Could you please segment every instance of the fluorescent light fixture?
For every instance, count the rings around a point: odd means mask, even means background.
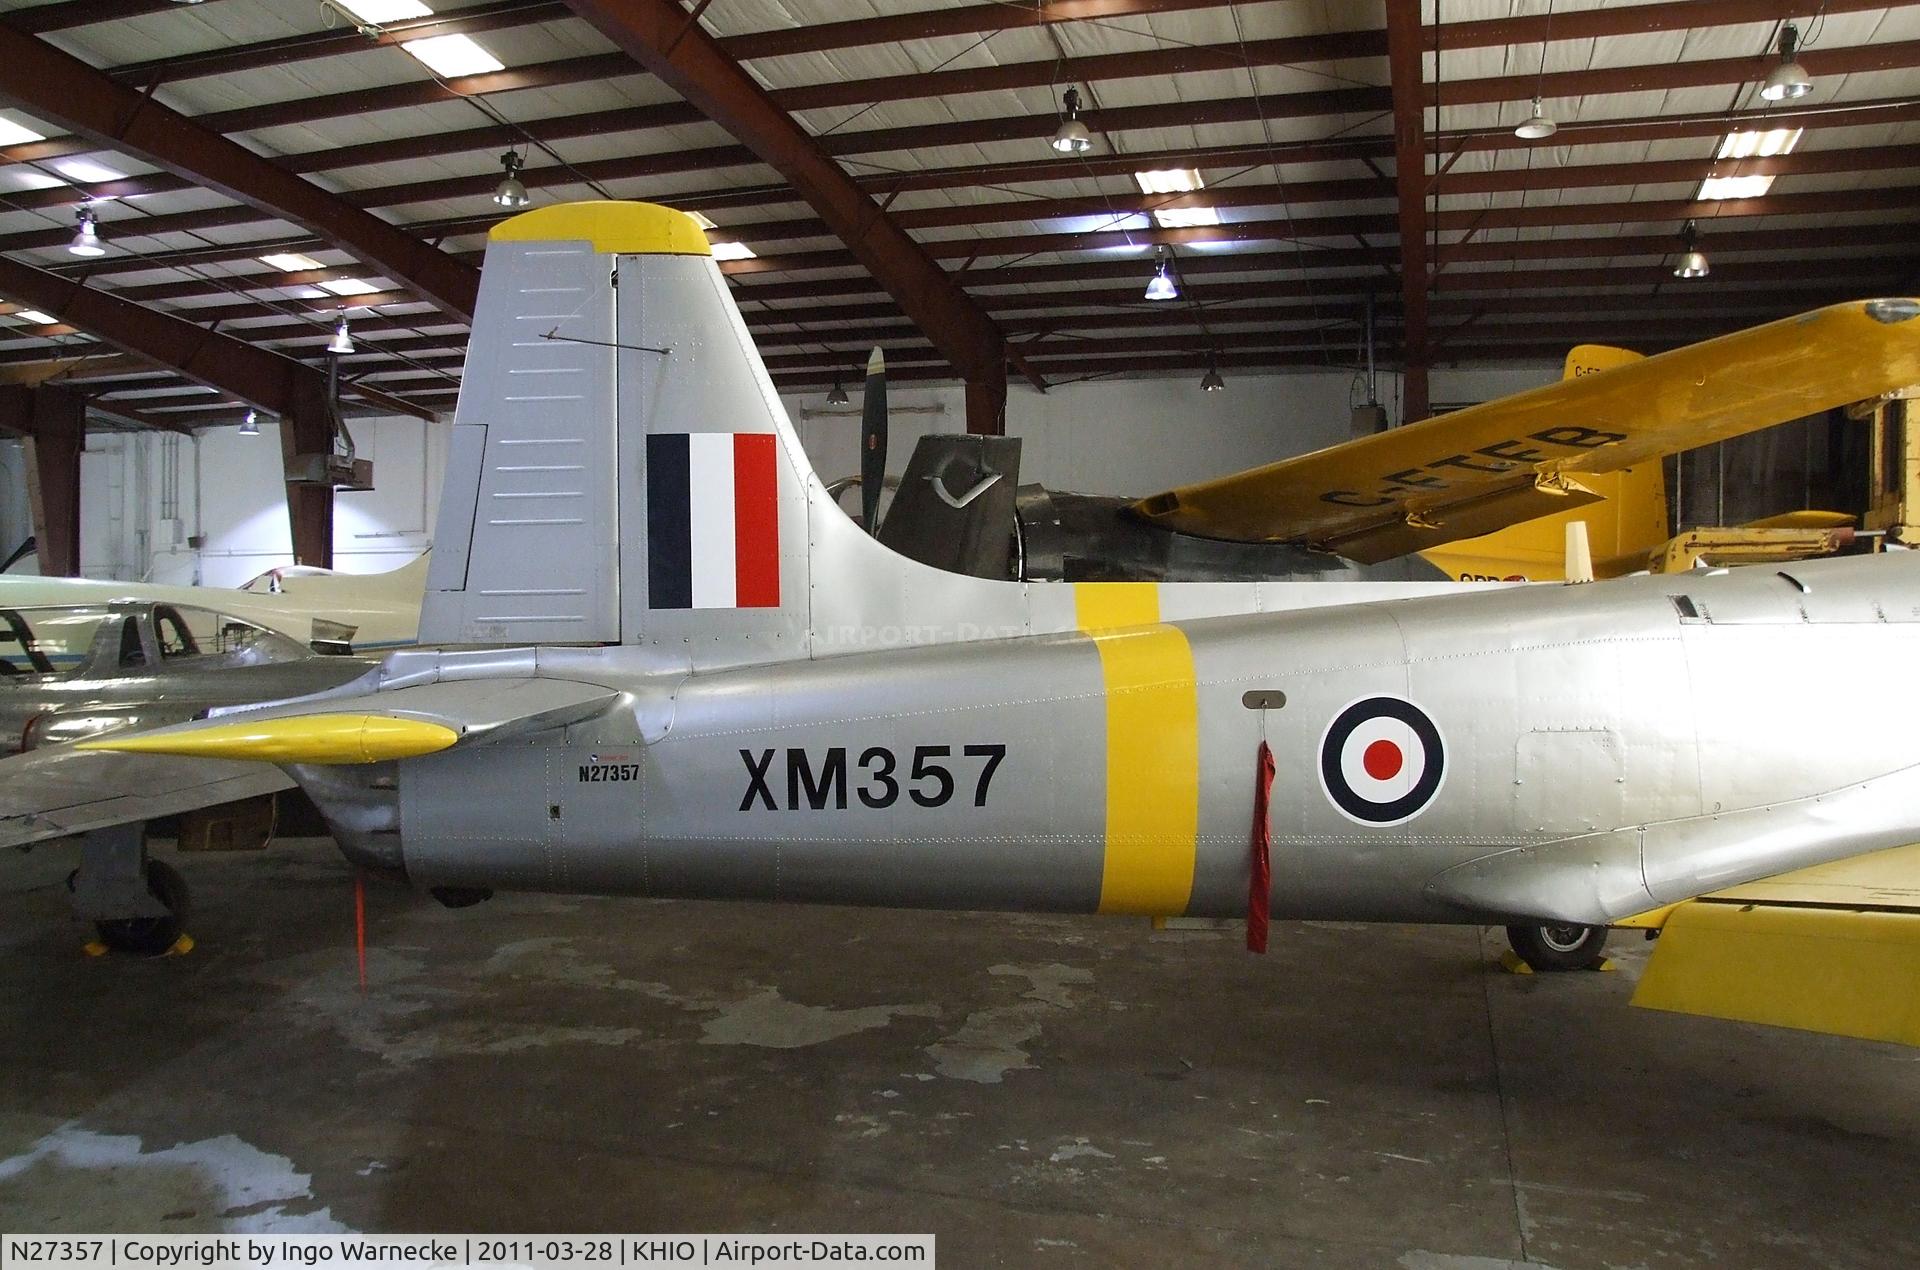
[[[347,278],[319,282],[319,286],[337,296],[356,296],[374,293],[380,290],[379,286],[358,278]]]
[[[455,78],[501,71],[505,66],[467,35],[451,34],[404,42],[400,47],[442,77]]]
[[[262,262],[277,270],[288,273],[319,269],[323,267],[319,262],[304,254],[289,252],[270,254],[257,258]]]
[[[1772,157],[1791,153],[1803,135],[1803,128],[1778,128],[1767,131],[1747,130],[1730,133],[1724,139],[1716,155],[1718,159],[1757,157]]]
[[[0,146],[11,146],[44,140],[44,135],[30,129],[4,116],[0,116]]]
[[[1196,191],[1204,187],[1204,182],[1199,171],[1191,169],[1136,171],[1133,176],[1144,194],[1155,194]]]
[[[58,320],[53,316],[37,310],[29,309],[23,309],[15,312],[12,316],[24,322],[36,325],[55,325]]]
[[[756,257],[756,253],[746,244],[735,241],[724,241],[711,243],[711,254],[713,259],[723,261],[751,259]]]
[[[341,7],[363,22],[374,25],[381,25],[409,19],[431,16],[434,10],[420,0],[337,0]]]
[[[1217,211],[1211,207],[1157,209],[1153,214],[1156,221],[1163,228],[1185,228],[1220,225],[1221,221]]]
[[[1719,200],[1756,198],[1765,195],[1774,181],[1774,175],[1766,174],[1706,178],[1702,183],[1697,195],[1698,200]]]
[[[84,157],[64,157],[51,161],[50,166],[74,182],[83,183],[103,183],[125,179],[126,174]]]

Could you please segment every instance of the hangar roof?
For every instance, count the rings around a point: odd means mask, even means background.
[[[954,379],[952,346],[903,308],[899,288],[763,159],[767,142],[715,124],[589,16],[612,9],[689,24],[653,34],[669,59],[695,33],[746,74],[1001,333],[1029,375],[1049,383],[1102,376],[1354,365],[1368,296],[1376,297],[1382,364],[1556,360],[1573,341],[1621,342],[1650,351],[1854,295],[1913,293],[1920,274],[1920,5],[1830,0],[1385,0],[707,0],[691,5],[538,0],[0,0],[0,382],[76,381],[110,419],[171,428],[233,422],[250,402],[269,407],[271,360],[242,376],[242,344],[317,364],[343,310],[359,350],[341,363],[362,410],[446,411],[457,392],[466,335],[461,311],[509,149],[535,202],[600,197],[655,200],[702,213],[737,257],[722,264],[779,386],[804,391],[856,376],[872,343],[884,345],[894,378]],[[1789,20],[1814,87],[1795,101],[1760,96]],[[1079,92],[1093,147],[1074,156],[1050,148],[1068,87]],[[1690,220],[1713,271],[1684,281],[1672,273]],[[105,255],[68,254],[81,206],[95,215]],[[1157,249],[1167,251],[1178,300],[1143,299]],[[1546,141],[1516,137],[1536,98],[1559,129]],[[479,59],[473,68],[425,60],[449,54]]]

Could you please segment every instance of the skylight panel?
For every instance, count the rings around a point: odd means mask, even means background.
[[[451,34],[404,42],[400,47],[442,77],[455,78],[501,71],[505,68],[502,63],[465,34]]]
[[[1716,157],[1720,159],[1756,157],[1772,157],[1791,153],[1803,134],[1803,128],[1779,128],[1766,131],[1746,130],[1729,133],[1723,140]]]
[[[126,174],[85,157],[74,156],[55,159],[49,165],[74,182],[86,184],[98,184],[126,179]]]
[[[1220,225],[1221,221],[1216,209],[1209,207],[1157,209],[1154,213],[1155,219],[1161,228],[1187,228]]]
[[[1766,174],[1707,178],[1702,184],[1697,196],[1698,200],[1718,200],[1756,198],[1765,195],[1774,181],[1774,175]]]
[[[323,267],[319,262],[304,254],[290,252],[269,254],[258,258],[264,263],[277,270],[288,273],[315,270]]]
[[[740,260],[756,258],[757,253],[744,243],[736,242],[715,242],[711,244],[711,254],[713,259],[721,261]]]
[[[399,21],[433,15],[433,10],[420,0],[339,0],[340,5],[362,22],[374,25],[383,25]]]
[[[319,282],[319,286],[337,296],[350,296],[363,295],[377,292],[380,288],[374,284],[360,278],[346,278]]]
[[[1192,169],[1136,171],[1133,176],[1144,194],[1158,194],[1195,191],[1203,188],[1204,182],[1199,171]]]
[[[24,322],[36,325],[55,325],[58,320],[54,317],[38,310],[28,309],[16,311],[12,316]]]
[[[0,116],[0,146],[10,146],[44,140],[45,136],[4,116]]]
[[[37,190],[57,187],[67,184],[57,176],[20,164],[16,164],[5,168],[0,168],[0,179],[10,188],[16,190]]]

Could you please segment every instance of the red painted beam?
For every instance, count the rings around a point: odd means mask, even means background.
[[[107,72],[114,80],[138,87],[222,75],[393,46],[414,39],[512,28],[570,16],[561,0],[493,0],[426,17],[394,21],[370,36],[353,25],[341,24],[327,29],[243,45],[117,65]]]
[[[203,185],[271,217],[287,220],[350,252],[462,321],[472,318],[479,272],[240,146],[34,37],[0,24],[0,63],[8,68],[0,83],[0,98],[109,148],[132,155]]]
[[[180,0],[63,0],[59,2],[13,12],[6,15],[5,24],[25,33],[38,34],[70,29],[88,25],[178,10]]]
[[[278,415],[291,409],[297,392],[310,391],[316,382],[324,393],[324,378],[319,371],[291,358],[205,328],[183,318],[148,308],[12,260],[0,258],[0,294],[39,310],[126,351],[179,371],[184,377],[231,394]],[[383,406],[428,419],[436,416],[368,389],[356,391]]]
[[[969,382],[1004,382],[1007,351],[1002,333],[913,239],[887,216],[688,13],[670,0],[568,0],[574,10],[636,60],[783,175]]]

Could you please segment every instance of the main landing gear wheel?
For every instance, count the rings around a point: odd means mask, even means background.
[[[95,927],[101,941],[114,952],[150,957],[166,953],[179,940],[188,909],[188,891],[185,881],[172,866],[160,860],[147,860],[146,865],[146,880],[149,893],[167,909],[165,916],[139,917],[97,921]]]
[[[1598,968],[1604,960],[1604,951],[1609,933],[1607,927],[1560,923],[1539,925],[1510,925],[1505,929],[1514,952],[1536,972],[1558,972]]]

